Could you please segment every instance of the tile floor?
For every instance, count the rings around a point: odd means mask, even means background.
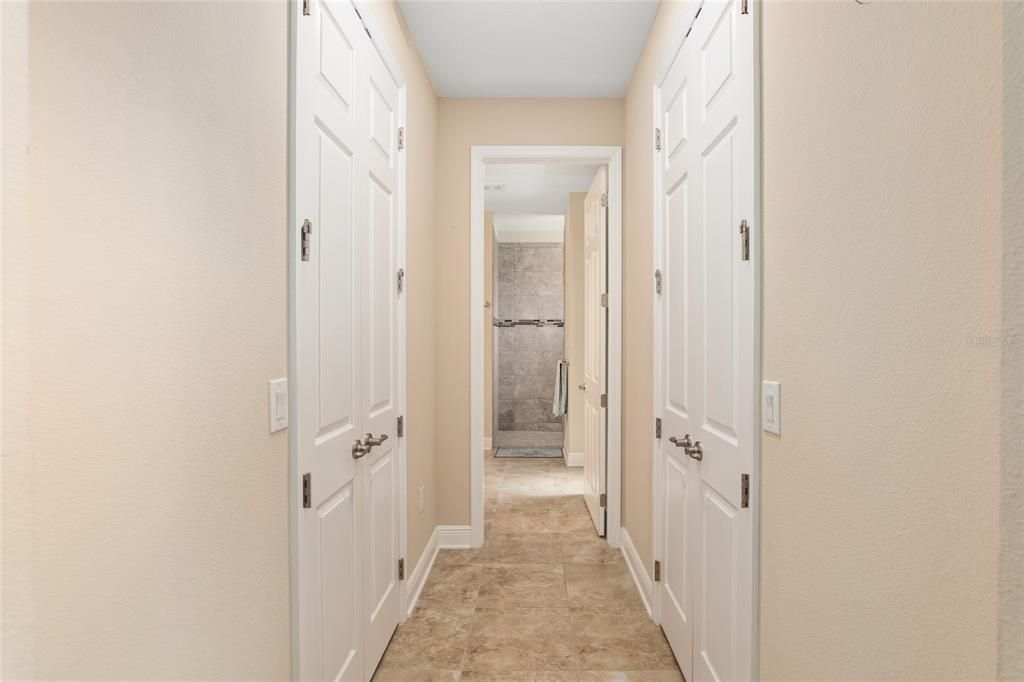
[[[378,682],[562,682],[574,680],[593,682],[679,682],[683,679],[661,631],[647,616],[622,555],[596,536],[581,495],[582,469],[565,467],[563,460],[495,459],[490,452],[486,458],[486,544],[479,549],[440,551],[413,615],[398,628],[373,679]]]

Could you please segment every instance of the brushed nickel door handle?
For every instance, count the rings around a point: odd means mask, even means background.
[[[686,454],[696,461],[701,461],[703,458],[703,454],[702,445],[700,441],[695,441],[692,446],[685,450]]]
[[[681,447],[684,448],[684,451],[688,451],[693,445],[690,434],[685,434],[682,439],[678,439],[677,437],[673,436],[668,439],[670,443],[671,443],[677,447]]]
[[[371,449],[376,446],[381,445],[384,441],[388,440],[388,434],[382,434],[378,437],[374,437],[371,433],[367,433],[365,439],[366,446]]]
[[[352,450],[352,455],[353,459],[359,459],[365,456],[371,450],[372,446],[365,445],[358,439],[353,443]]]
[[[586,389],[586,384],[584,383],[582,383],[578,385],[578,389],[582,391],[585,391]]]

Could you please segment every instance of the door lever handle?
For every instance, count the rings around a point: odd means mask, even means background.
[[[584,383],[582,383],[578,385],[578,389],[582,391],[585,391],[586,389],[586,384]]]
[[[353,443],[352,450],[352,455],[353,459],[359,459],[366,455],[371,450],[372,446],[370,445],[365,445],[358,439]]]
[[[700,441],[695,441],[693,445],[685,450],[686,454],[696,461],[701,461],[703,458],[703,454],[702,445]]]
[[[671,443],[677,447],[682,447],[689,455],[688,451],[693,445],[690,434],[685,434],[682,439],[678,439],[677,437],[673,436],[668,439],[670,443]]]
[[[381,444],[388,439],[388,434],[382,434],[378,437],[374,437],[371,433],[367,433],[365,439],[365,443],[368,448],[372,448]]]

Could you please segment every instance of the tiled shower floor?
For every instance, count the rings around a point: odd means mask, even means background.
[[[503,447],[562,447],[564,439],[563,433],[559,431],[498,431],[493,442],[494,448]]]
[[[582,469],[565,467],[563,460],[496,459],[490,451],[485,457],[486,543],[481,549],[441,550],[413,615],[397,629],[374,678],[375,682],[571,682],[683,682],[660,628],[649,619],[621,553],[596,536],[582,497]]]

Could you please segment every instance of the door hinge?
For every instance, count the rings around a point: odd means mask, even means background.
[[[399,151],[404,150],[405,146],[405,131],[404,126],[398,128],[397,135],[397,146]]]
[[[404,558],[400,558],[398,561],[398,576],[399,580],[405,580],[405,565]]]
[[[405,273],[404,268],[400,268],[397,272],[397,277],[396,275],[397,283],[397,293],[403,293],[404,289],[404,283]]]
[[[749,508],[750,486],[750,479],[749,474],[741,474],[741,508]]]
[[[599,503],[601,508],[602,507],[603,508],[607,506],[607,494],[605,493],[601,493]]]
[[[600,401],[600,406],[603,408],[607,408],[608,401],[608,397],[607,394],[601,394]]]
[[[662,292],[662,274],[659,268],[654,274],[656,289],[656,293],[660,295]]]
[[[655,418],[655,435],[657,439],[662,438],[662,422],[661,418]]]
[[[654,563],[654,582],[661,582],[661,563],[658,559]]]
[[[600,303],[601,307],[607,308],[608,306],[608,294],[606,293],[602,293],[600,299]]]
[[[750,229],[747,219],[741,220],[739,231],[741,236],[741,256],[743,261],[750,261]]]
[[[303,508],[311,508],[311,473],[307,473],[303,475],[302,482],[302,492]]]
[[[662,134],[660,128],[655,128],[654,141],[655,139],[655,151],[661,151],[662,147]]]
[[[743,15],[749,14],[749,0],[742,0],[741,3],[741,14],[745,14]]]
[[[397,437],[404,437],[404,416],[397,416],[397,423],[396,427]]]
[[[302,14],[308,17],[311,13],[310,0],[303,0],[302,5]]]
[[[608,196],[605,192],[601,196],[600,203],[601,207],[608,207]]]
[[[301,237],[301,261],[310,261],[310,241],[312,229],[311,221],[309,219],[305,219],[302,224],[300,233]]]

